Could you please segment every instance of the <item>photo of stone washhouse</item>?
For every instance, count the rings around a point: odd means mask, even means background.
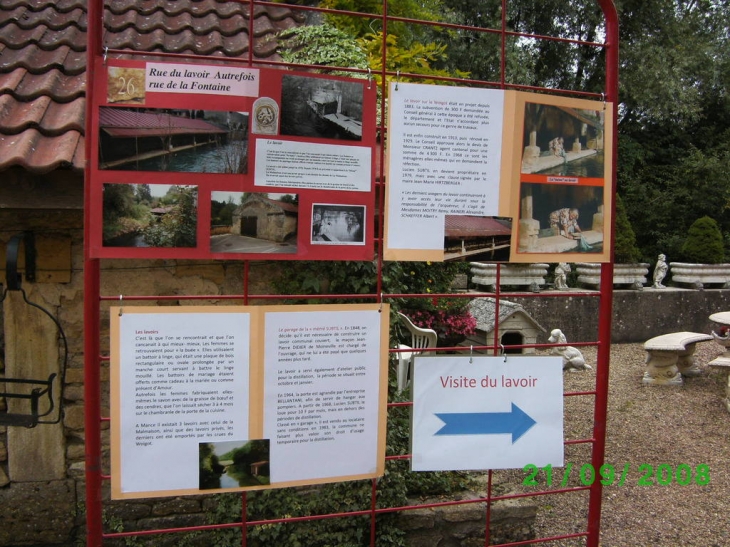
[[[233,212],[231,232],[233,234],[267,240],[281,243],[296,237],[298,217],[298,208],[296,204],[276,200],[257,194],[248,194],[242,204]]]

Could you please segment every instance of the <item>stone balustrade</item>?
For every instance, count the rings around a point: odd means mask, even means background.
[[[718,284],[725,288],[730,288],[730,264],[702,264],[671,262],[670,267],[671,279],[674,284],[686,284],[699,289],[703,288],[707,285]]]
[[[634,288],[642,288],[647,282],[647,277],[649,269],[649,264],[645,263],[634,263],[630,264],[614,264],[613,281],[614,286],[626,286]],[[601,263],[578,263],[575,265],[578,276],[577,281],[580,284],[598,289],[600,287],[601,269]]]
[[[545,284],[545,278],[548,272],[549,264],[545,263],[533,263],[529,264],[501,264],[500,275],[500,286],[524,286],[529,288],[534,291],[539,291],[541,287]],[[497,263],[488,263],[472,262],[471,267],[472,281],[476,286],[482,290],[489,290],[493,292],[496,288],[497,276]]]

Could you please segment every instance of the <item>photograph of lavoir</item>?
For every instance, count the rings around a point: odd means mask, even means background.
[[[99,107],[99,168],[107,170],[154,171],[245,174],[248,170],[248,113],[242,112],[199,110],[166,110],[160,109]]]

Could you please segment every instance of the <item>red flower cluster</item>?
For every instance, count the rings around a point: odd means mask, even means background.
[[[476,320],[468,310],[461,310],[457,312],[449,310],[435,310],[431,311],[419,310],[414,310],[406,312],[414,324],[422,328],[429,328],[434,330],[440,338],[449,338],[461,336],[465,337],[474,333],[477,325]]]

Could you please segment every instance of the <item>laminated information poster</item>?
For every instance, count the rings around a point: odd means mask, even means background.
[[[610,260],[610,198],[613,178],[612,151],[613,105],[609,103],[504,90],[398,83],[390,87],[385,240],[384,255],[387,260],[443,261],[450,260],[530,262],[604,262]]]
[[[111,309],[112,498],[116,499],[199,494],[204,491],[241,491],[379,477],[384,472],[387,389],[388,305],[323,305],[309,306],[124,307]]]
[[[90,251],[93,257],[125,257],[308,260],[372,260],[374,253],[376,85],[370,80],[251,67],[114,60],[98,63],[92,124],[96,129],[89,137],[95,152],[90,159],[92,213]]]

